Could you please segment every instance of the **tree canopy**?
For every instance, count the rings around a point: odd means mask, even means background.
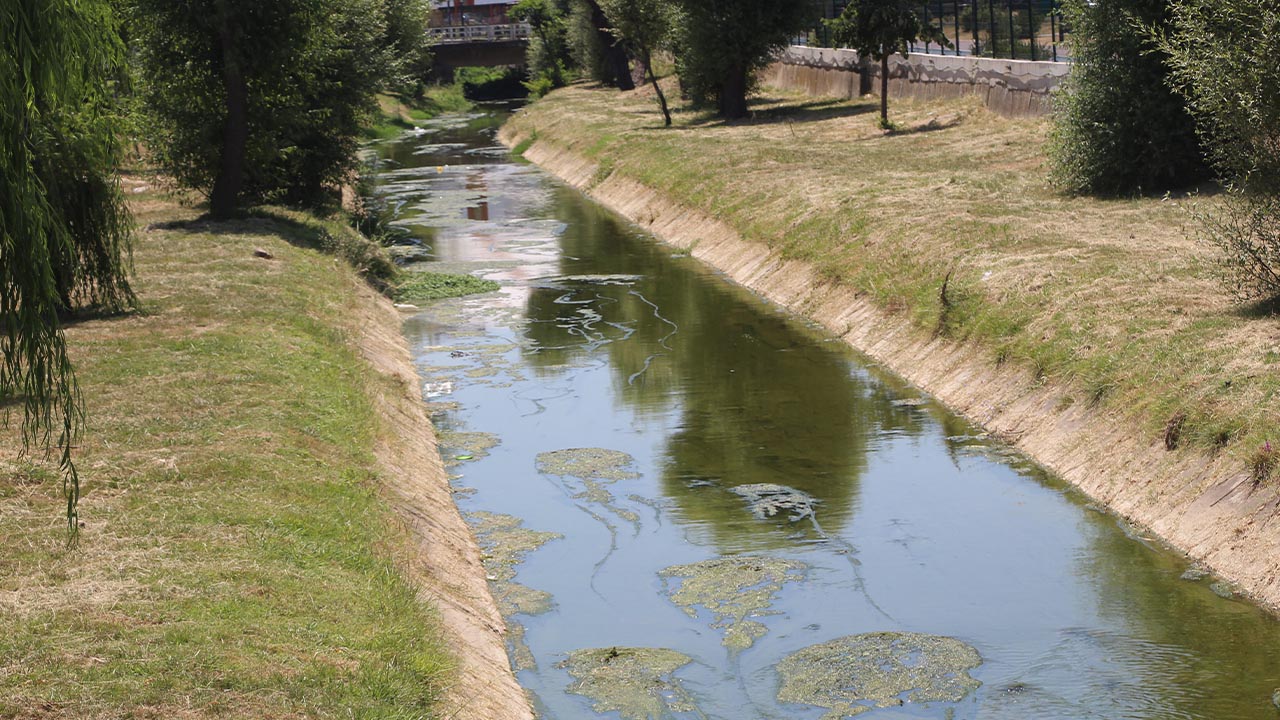
[[[712,102],[723,117],[732,119],[746,116],[748,95],[755,85],[757,74],[795,34],[804,30],[816,14],[816,6],[811,3],[788,0],[673,0],[681,14],[676,30],[677,67],[683,89],[693,100]]]
[[[213,215],[227,215],[244,204],[267,201],[311,206],[333,197],[338,186],[353,173],[361,126],[374,108],[374,93],[389,82],[409,82],[407,75],[422,73],[426,39],[420,32],[426,13],[424,0],[277,0],[267,3],[250,0],[127,0],[129,26],[136,49],[148,119],[146,138],[159,163],[181,183],[209,194]]]

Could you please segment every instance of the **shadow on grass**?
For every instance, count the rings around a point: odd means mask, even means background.
[[[813,122],[861,115],[876,111],[876,106],[871,103],[860,103],[843,99],[827,98],[798,103],[775,105],[752,111],[748,117],[735,120],[726,120],[710,113],[702,114],[689,122],[689,127],[703,127],[765,125],[782,122],[793,123]],[[757,98],[754,104],[765,104],[783,102],[782,100],[771,98]]]
[[[1274,297],[1258,301],[1242,306],[1236,311],[1239,316],[1251,319],[1265,319],[1280,316],[1280,295]]]

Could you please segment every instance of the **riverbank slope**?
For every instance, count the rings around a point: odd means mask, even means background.
[[[73,322],[66,331],[87,409],[87,431],[76,454],[84,489],[79,546],[67,551],[59,480],[40,456],[19,457],[16,426],[0,430],[0,716],[20,718],[383,717],[529,718],[528,703],[511,674],[501,633],[504,627],[486,587],[478,551],[451,498],[396,310],[347,264],[321,250],[361,240],[299,213],[268,211],[216,224],[157,188],[156,179],[138,175],[125,181],[140,230],[134,253],[140,312]]]
[[[1045,121],[1001,119],[972,101],[894,104],[901,131],[886,135],[875,126],[875,102],[816,99],[772,91],[748,121],[728,124],[689,112],[678,113],[676,126],[664,131],[647,91],[626,94],[577,85],[554,93],[518,113],[501,132],[502,141],[616,211],[766,297],[817,322],[955,409],[1006,439],[1101,503],[1203,563],[1273,610],[1280,607],[1280,506],[1273,451],[1280,414],[1280,321],[1268,307],[1239,307],[1219,288],[1212,250],[1190,236],[1192,205],[1214,201],[1183,198],[1104,201],[1059,196],[1044,183]]]

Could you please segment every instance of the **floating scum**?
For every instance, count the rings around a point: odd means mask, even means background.
[[[829,709],[821,720],[839,720],[878,708],[898,706],[908,703],[960,702],[982,684],[967,673],[983,661],[974,648],[954,638],[916,633],[877,632],[844,637],[803,649],[784,658],[776,667],[782,682],[777,696],[780,701],[812,705]]]
[[[646,720],[670,717],[677,713],[690,713],[695,717],[705,717],[697,708],[689,694],[672,674],[692,661],[688,656],[670,649],[613,647],[574,651],[558,666],[566,669],[575,680],[567,688],[568,692],[590,698],[597,713],[618,712],[622,720]]]
[[[696,617],[698,605],[714,613],[713,627],[725,630],[724,645],[734,651],[746,650],[768,631],[763,624],[750,618],[773,613],[769,609],[776,594],[786,582],[796,582],[803,579],[807,565],[797,561],[758,556],[741,556],[713,559],[696,563],[673,566],[660,572],[665,583],[674,578],[680,578],[679,588],[666,587],[671,600],[691,617]]]

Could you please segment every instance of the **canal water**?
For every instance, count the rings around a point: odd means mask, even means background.
[[[999,443],[816,327],[771,305],[613,215],[537,168],[514,159],[493,139],[504,111],[441,118],[377,148],[383,164],[378,194],[396,218],[415,270],[464,272],[498,281],[500,291],[421,305],[406,325],[460,507],[479,535],[493,588],[513,629],[511,652],[520,679],[544,718],[839,718],[1136,719],[1277,717],[1271,694],[1280,686],[1280,625],[1175,554],[1162,549]]]

